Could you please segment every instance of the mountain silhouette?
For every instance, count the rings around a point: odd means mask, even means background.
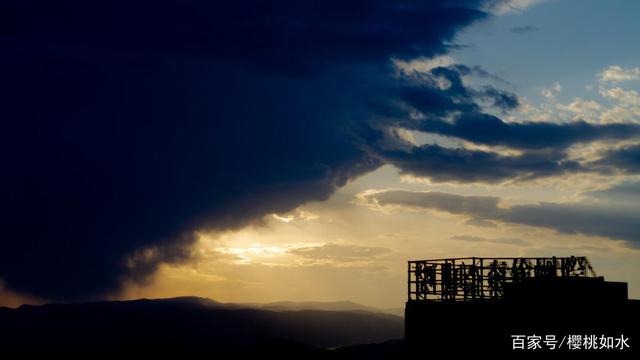
[[[596,353],[610,357],[634,357],[640,301],[612,302],[584,298],[579,302],[567,298],[544,301],[535,298],[525,302],[502,301],[473,303],[455,302],[407,303],[408,324],[402,317],[386,314],[381,310],[347,302],[287,302],[263,304],[246,304],[224,303],[197,297],[179,297],[175,298],[93,302],[68,304],[24,305],[16,309],[0,308],[0,346],[2,358],[121,359],[127,358],[180,359],[221,359],[250,356],[273,357],[279,359],[394,359],[433,356],[444,352],[461,355],[494,355],[525,356],[538,354],[512,351],[511,334],[537,334],[594,333],[612,335],[623,334],[630,338],[631,348],[626,351],[610,351]],[[588,352],[545,352],[545,357],[582,357]]]
[[[288,303],[266,305],[279,311],[249,308],[245,305],[220,303],[210,299],[194,297],[146,300],[108,301],[68,304],[24,305],[16,309],[0,308],[0,346],[4,353],[12,353],[18,356],[55,356],[94,358],[116,358],[126,355],[151,356],[165,358],[207,358],[225,354],[258,353],[312,357],[324,356],[328,349],[358,344],[377,343],[403,338],[403,318],[393,315],[361,310],[366,307],[349,305],[358,310],[306,310],[302,304]],[[348,304],[324,305],[329,307],[344,308]]]

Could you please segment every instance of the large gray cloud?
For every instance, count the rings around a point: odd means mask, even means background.
[[[499,183],[508,180],[524,181],[542,177],[555,176],[567,173],[590,171],[577,162],[566,158],[564,153],[552,152],[532,152],[519,155],[503,155],[493,152],[460,148],[448,148],[436,145],[425,145],[405,150],[388,150],[380,153],[380,157],[385,161],[398,167],[402,172],[420,177],[427,177],[436,181]]]
[[[8,0],[0,3],[0,86],[2,129],[0,133],[0,198],[0,277],[15,291],[58,300],[85,299],[116,291],[124,279],[145,279],[160,263],[188,260],[195,229],[218,230],[240,228],[272,212],[286,212],[307,201],[324,200],[345,183],[382,165],[362,146],[381,135],[367,121],[395,92],[391,58],[427,57],[446,52],[457,30],[487,16],[475,0],[389,2],[379,0],[335,1],[157,1],[141,0],[83,1]]]
[[[640,145],[631,145],[612,150],[605,151],[600,159],[596,161],[594,161],[592,165],[602,169],[604,171],[610,171],[614,172],[617,171],[632,174],[636,174],[640,173]]]
[[[368,195],[370,200],[374,200],[380,205],[393,205],[439,211],[465,216],[476,219],[531,226],[545,228],[568,234],[582,234],[624,240],[634,246],[640,246],[640,212],[612,206],[583,203],[564,204],[543,202],[535,204],[514,205],[509,207],[502,206],[499,197],[483,196],[467,196],[438,192],[421,192],[397,190],[389,190]]]
[[[586,195],[592,198],[598,199],[600,201],[621,206],[626,206],[637,207],[640,203],[640,182],[631,180],[618,183],[606,189],[588,192]]]
[[[480,113],[466,113],[449,122],[441,120],[423,121],[417,129],[424,131],[458,138],[485,145],[500,146],[523,150],[552,148],[553,149],[563,149],[575,144],[592,142],[598,140],[624,140],[638,137],[640,133],[640,126],[636,124],[593,124],[582,121],[567,123],[533,122],[515,123],[508,123],[492,115]]]

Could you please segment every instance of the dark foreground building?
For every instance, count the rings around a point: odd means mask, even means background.
[[[405,311],[405,339],[412,353],[487,354],[506,353],[528,355],[535,353],[599,353],[604,356],[630,355],[638,344],[639,300],[628,300],[627,283],[605,281],[603,277],[597,276],[586,257],[572,257],[542,258],[458,258],[412,261],[408,262],[408,298]]]

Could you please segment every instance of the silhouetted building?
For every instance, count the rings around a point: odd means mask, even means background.
[[[412,350],[445,350],[453,352],[475,352],[479,350],[488,350],[500,352],[523,351],[600,351],[600,349],[570,349],[565,345],[570,336],[579,334],[580,338],[593,335],[615,338],[619,336],[632,337],[637,333],[638,301],[628,300],[627,283],[605,281],[603,277],[598,278],[587,257],[565,257],[513,258],[483,258],[477,257],[408,261],[408,299],[405,310],[405,338]],[[556,340],[555,349],[551,349],[544,340]],[[523,340],[524,349],[517,348],[514,339]],[[615,351],[631,351],[622,345],[622,349],[601,349]],[[536,344],[527,341],[531,339],[540,341]]]

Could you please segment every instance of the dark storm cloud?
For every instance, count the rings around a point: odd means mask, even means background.
[[[512,110],[517,108],[520,104],[518,99],[516,95],[512,93],[489,86],[485,86],[476,96],[488,101],[496,108],[506,111]]]
[[[632,146],[628,146],[613,150],[606,151],[599,160],[595,161],[593,165],[606,169],[619,170],[631,174],[636,174],[640,173],[640,145],[634,145]]]
[[[463,85],[462,76],[474,76],[482,79],[486,79],[496,83],[508,85],[508,82],[496,75],[490,73],[478,66],[468,66],[461,64],[454,64],[447,67],[441,67],[433,69],[430,73],[434,76],[442,76],[455,86],[449,86],[446,92],[450,95],[456,97],[459,102],[461,96],[466,102],[475,103],[479,100],[490,102],[492,106],[500,110],[507,111],[515,109],[520,105],[517,95],[502,89],[496,88],[490,85],[485,85],[478,89],[467,88]]]
[[[479,1],[465,0],[435,1],[402,1],[364,0],[342,1],[330,0],[313,2],[293,0],[270,2],[250,0],[220,1],[191,0],[183,1],[116,0],[98,4],[80,0],[51,1],[33,0],[4,1],[3,12],[10,21],[5,24],[3,32],[20,36],[21,49],[44,51],[43,45],[55,51],[73,48],[72,52],[96,51],[102,53],[120,52],[142,54],[146,56],[213,56],[256,66],[264,70],[269,67],[288,73],[305,73],[324,64],[370,62],[378,63],[391,57],[408,58],[416,56],[431,56],[447,49],[446,43],[461,26],[486,15],[477,9]]]
[[[428,120],[421,123],[417,128],[419,130],[462,139],[479,144],[494,146],[501,146],[525,150],[530,150],[550,148],[557,149],[563,149],[575,144],[604,140],[624,140],[640,136],[640,125],[619,123],[613,124],[593,124],[582,121],[577,121],[569,123],[531,122],[520,123],[506,122],[490,114],[478,113],[464,113],[451,122],[440,120]]]
[[[447,72],[437,69],[439,74],[444,74],[452,86],[442,90],[427,86],[405,86],[402,100],[425,115],[423,119],[415,120],[407,118],[396,121],[395,126],[430,134],[435,134],[491,147],[501,147],[518,150],[517,154],[509,154],[486,150],[469,149],[459,145],[455,147],[445,147],[433,144],[393,149],[385,148],[377,150],[377,156],[385,162],[393,164],[404,173],[427,178],[440,182],[474,182],[497,183],[508,181],[521,181],[572,173],[590,172],[610,173],[614,171],[637,173],[639,169],[637,158],[640,153],[635,146],[605,153],[599,162],[581,163],[568,157],[567,150],[573,145],[599,141],[619,141],[632,139],[640,137],[640,126],[635,124],[593,124],[582,121],[567,123],[535,122],[506,122],[493,115],[482,112],[479,101],[491,101],[494,107],[507,111],[518,106],[517,96],[493,88],[467,89],[460,80],[458,72],[449,68]],[[448,116],[454,118],[444,120]]]
[[[376,141],[380,134],[365,122],[389,96],[390,58],[436,55],[447,50],[447,43],[459,28],[485,16],[476,9],[476,1],[279,1],[110,1],[106,2],[18,0],[0,4],[0,96],[5,100],[1,109],[0,156],[2,161],[0,223],[1,228],[0,276],[11,289],[51,299],[75,299],[96,296],[115,290],[124,278],[144,279],[159,263],[189,259],[193,230],[238,228],[271,212],[285,212],[307,201],[326,199],[338,186],[381,165],[379,158],[362,149],[365,143]]]
[[[470,66],[462,64],[453,64],[448,67],[454,70],[460,75],[471,75],[490,80],[494,82],[499,83],[506,85],[510,85],[509,81],[495,74],[489,72],[485,70],[481,67],[477,65]]]
[[[189,260],[194,229],[219,230],[243,227],[270,213],[285,213],[306,202],[325,199],[350,180],[390,162],[405,172],[442,181],[496,183],[590,170],[566,157],[566,148],[574,143],[628,139],[639,134],[635,125],[610,125],[530,123],[513,124],[484,113],[487,106],[506,113],[520,105],[516,95],[488,84],[474,89],[464,84],[463,76],[476,76],[493,84],[506,82],[480,68],[460,64],[432,69],[428,73],[408,72],[399,75],[391,59],[427,58],[447,51],[457,30],[485,16],[478,1],[278,1],[169,1],[115,0],[110,2],[18,0],[0,3],[0,95],[4,101],[0,114],[3,120],[0,142],[1,235],[0,276],[12,290],[49,299],[80,299],[116,291],[124,279],[144,280],[161,263]],[[389,128],[405,128],[462,139],[484,145],[521,149],[521,155],[503,155],[488,151],[407,145],[404,152],[385,145]],[[408,115],[414,110],[424,115],[419,121]],[[624,166],[622,160],[609,167]]]
[[[405,84],[399,89],[398,94],[399,99],[414,108],[427,115],[443,116],[452,112],[473,113],[479,112],[481,108],[479,101],[489,102],[493,106],[504,111],[512,110],[520,106],[516,95],[504,90],[498,89],[490,85],[486,85],[479,89],[470,88],[464,85],[462,76],[471,74],[480,77],[489,78],[496,82],[501,80],[478,67],[469,67],[457,64],[446,67],[437,67],[426,73],[422,72],[404,73],[408,78],[413,79],[414,83]],[[446,81],[446,87],[441,86],[441,80]]]
[[[380,156],[384,161],[396,166],[404,173],[420,177],[426,177],[439,182],[459,182],[463,183],[474,182],[498,183],[510,180],[520,181],[588,170],[583,168],[579,163],[565,159],[562,153],[543,152],[539,153],[525,153],[521,155],[502,155],[491,152],[461,148],[448,148],[435,145],[425,145],[407,150],[401,150],[381,152]]]
[[[595,206],[591,204],[574,203],[570,204],[546,203],[517,205],[506,207],[500,205],[500,198],[485,196],[467,196],[438,192],[417,192],[397,190],[389,190],[369,195],[369,199],[375,201],[380,205],[392,205],[433,210],[467,216],[471,218],[552,229],[560,233],[592,235],[627,241],[631,246],[637,246],[640,238],[640,213],[610,206]]]
[[[546,122],[508,122],[484,111],[487,106],[506,113],[518,107],[519,101],[515,94],[487,85],[475,89],[464,84],[462,77],[468,75],[499,81],[480,68],[461,65],[452,65],[447,67],[437,67],[425,72],[405,72],[405,80],[392,93],[408,108],[396,107],[386,111],[382,126],[392,126],[428,134],[434,134],[489,147],[499,147],[517,150],[517,153],[498,153],[495,149],[475,150],[459,144],[443,146],[428,143],[418,147],[399,137],[395,142],[387,141],[373,151],[377,157],[396,166],[404,173],[437,181],[498,183],[508,181],[522,181],[571,173],[590,172],[610,173],[616,170],[634,172],[633,148],[604,155],[602,162],[582,163],[569,157],[568,151],[571,146],[599,141],[613,142],[638,138],[640,134],[640,125],[627,123],[594,124],[583,121],[576,121],[568,123]],[[412,116],[411,110],[418,112],[420,116]],[[611,157],[611,164],[605,164]]]

